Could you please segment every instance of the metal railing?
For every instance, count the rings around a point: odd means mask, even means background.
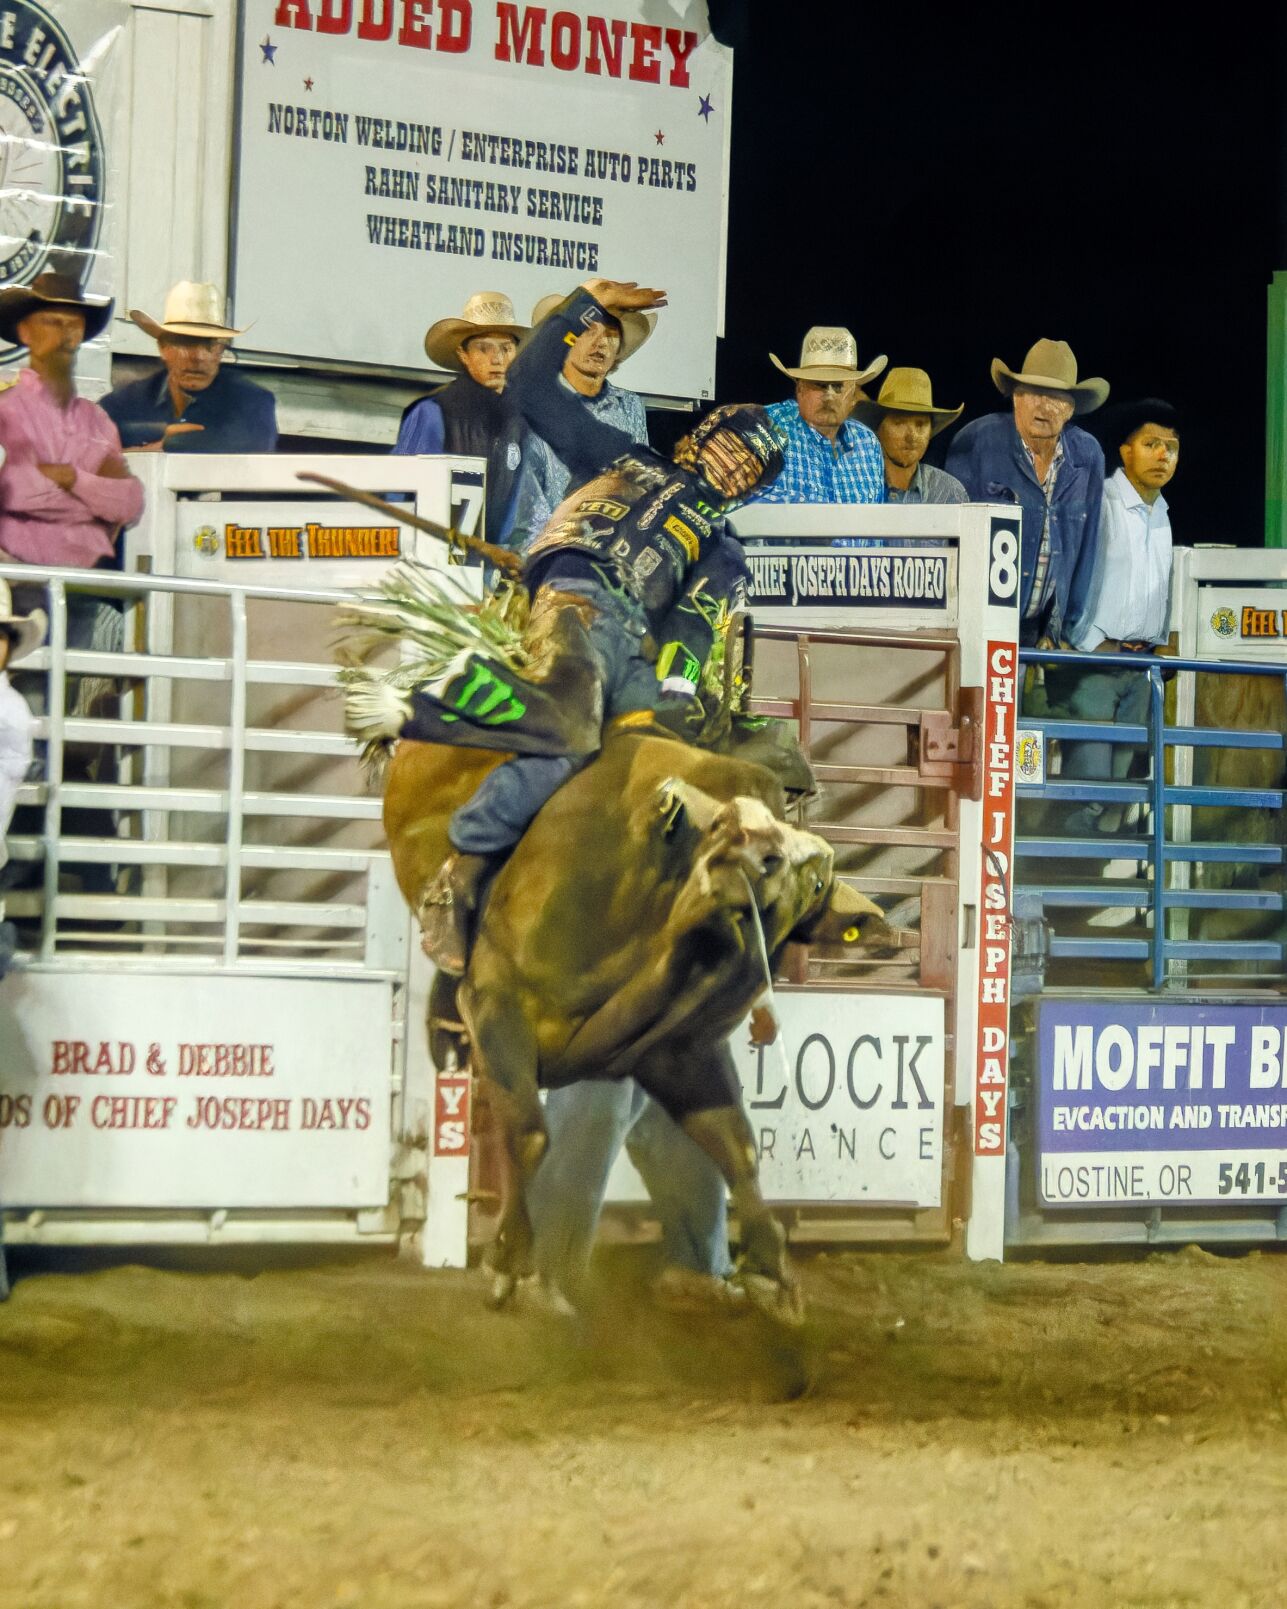
[[[1119,654],[1084,654],[1024,648],[1021,664],[1077,668],[1083,672],[1128,669],[1149,679],[1148,723],[1132,725],[1020,713],[1020,724],[1051,739],[1148,747],[1150,776],[1132,780],[1060,779],[1018,786],[1019,799],[1141,807],[1148,814],[1147,832],[1134,837],[1062,835],[1048,831],[1015,839],[1016,860],[1134,861],[1147,872],[1147,881],[1126,888],[1105,882],[1060,886],[1016,874],[1016,885],[1047,909],[1129,907],[1152,919],[1151,931],[1142,937],[1078,937],[1055,934],[1050,941],[1051,958],[1148,962],[1153,989],[1193,981],[1187,970],[1191,962],[1267,964],[1259,979],[1284,973],[1285,947],[1281,937],[1193,939],[1173,933],[1188,912],[1217,910],[1280,913],[1286,908],[1282,890],[1189,887],[1188,869],[1208,864],[1282,867],[1287,856],[1280,832],[1278,842],[1194,841],[1187,833],[1193,808],[1282,810],[1287,789],[1214,787],[1167,781],[1166,751],[1216,749],[1285,751],[1283,731],[1167,725],[1164,676],[1174,672],[1275,678],[1287,687],[1287,674],[1282,665]]]
[[[128,965],[131,957],[168,972],[247,967],[289,975],[382,974],[399,979],[405,972],[406,923],[380,830],[380,799],[364,793],[353,742],[343,733],[330,648],[333,611],[347,593],[9,565],[0,574],[13,585],[45,587],[50,623],[48,645],[14,669],[36,708],[41,775],[23,786],[9,840],[7,916],[19,925],[20,955],[46,963],[75,950],[77,967]],[[123,613],[124,643],[118,650],[68,644],[68,599],[87,596]],[[83,678],[95,678],[98,700],[87,705]],[[256,652],[256,636],[274,645]]]

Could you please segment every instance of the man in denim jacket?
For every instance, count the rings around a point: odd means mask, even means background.
[[[1089,433],[1069,423],[1074,415],[1091,413],[1106,400],[1110,386],[1100,378],[1078,381],[1076,358],[1066,342],[1041,339],[1031,347],[1018,373],[994,358],[991,370],[995,386],[1012,401],[1012,412],[988,415],[961,428],[949,452],[945,469],[964,484],[972,502],[1017,504],[1021,506],[1020,641],[1027,647],[1047,640],[1057,644],[1071,635],[1085,609],[1096,557],[1104,479],[1103,450]]]

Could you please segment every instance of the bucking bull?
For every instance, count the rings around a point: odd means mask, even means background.
[[[813,779],[794,739],[782,724],[722,719],[720,754],[681,739],[644,713],[608,723],[599,752],[548,800],[492,881],[480,904],[463,978],[437,976],[430,1003],[430,1049],[440,1068],[452,1046],[452,1023],[463,1024],[469,1066],[490,1082],[490,1102],[501,1128],[504,1171],[498,1232],[488,1254],[492,1303],[504,1304],[530,1269],[532,1233],[523,1194],[549,1143],[538,1091],[587,1079],[634,1078],[713,1159],[727,1184],[740,1227],[741,1256],[736,1277],[760,1309],[788,1323],[800,1318],[800,1297],[785,1254],[785,1235],[761,1195],[752,1131],[744,1111],[729,1039],[754,1007],[766,1005],[779,961],[789,941],[869,946],[889,939],[878,907],[835,877],[831,848],[820,838],[785,821],[789,792],[804,792]],[[447,823],[506,752],[403,738],[393,747],[385,786],[384,823],[399,886],[412,911],[423,917],[427,896],[451,851]],[[350,701],[350,729],[367,738],[373,729]],[[539,669],[526,686],[540,692]]]
[[[691,747],[648,723],[609,728],[599,755],[559,790],[540,812],[494,881],[481,909],[465,976],[458,984],[440,975],[431,1005],[431,1049],[439,1062],[448,1040],[432,1023],[460,1015],[474,1072],[491,1081],[506,1165],[498,1230],[489,1255],[493,1303],[503,1304],[529,1269],[531,1234],[523,1193],[548,1145],[538,1090],[591,1078],[634,1078],[714,1160],[726,1181],[741,1233],[740,1279],[758,1305],[789,1321],[799,1315],[799,1296],[786,1259],[784,1233],[761,1197],[755,1149],[729,1045],[730,1035],[765,996],[786,943],[825,937],[868,943],[881,928],[879,908],[834,878],[831,848],[816,835],[787,824],[783,783],[765,766]],[[399,887],[414,911],[450,851],[446,821],[504,754],[403,740],[393,755],[385,789],[384,820]]]

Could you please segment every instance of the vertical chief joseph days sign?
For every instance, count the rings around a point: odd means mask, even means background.
[[[471,293],[492,289],[510,296],[522,321],[539,298],[599,276],[664,287],[671,295],[654,337],[630,362],[628,384],[639,391],[697,398],[713,395],[715,339],[721,321],[731,54],[710,36],[703,0],[604,0],[592,11],[496,0],[246,0],[242,13],[240,158],[235,276],[236,317],[254,325],[253,345],[262,350],[423,370],[423,332],[432,321],[457,314]]]

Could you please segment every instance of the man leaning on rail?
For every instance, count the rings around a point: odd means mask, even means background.
[[[269,390],[236,373],[224,360],[234,338],[245,331],[227,325],[223,294],[215,284],[181,281],[169,290],[160,322],[138,309],[129,310],[132,321],[156,340],[162,367],[157,373],[114,389],[103,399],[103,408],[116,423],[127,449],[187,453],[253,454],[274,452],[277,442],[275,399]]]
[[[1105,483],[1097,556],[1087,606],[1071,637],[1073,647],[1091,653],[1149,653],[1168,640],[1169,628],[1172,539],[1167,500],[1161,492],[1175,474],[1179,453],[1179,416],[1171,404],[1155,397],[1112,410],[1100,433],[1107,449],[1121,461]],[[1095,668],[1092,661],[1088,670],[1064,673],[1073,683],[1066,705],[1075,719],[1137,725],[1147,722],[1150,683],[1142,670]],[[1067,778],[1107,780],[1126,778],[1137,747],[1106,742],[1066,743],[1062,774]],[[1123,806],[1092,801],[1074,812],[1064,825],[1073,834],[1114,833],[1123,826]]]

